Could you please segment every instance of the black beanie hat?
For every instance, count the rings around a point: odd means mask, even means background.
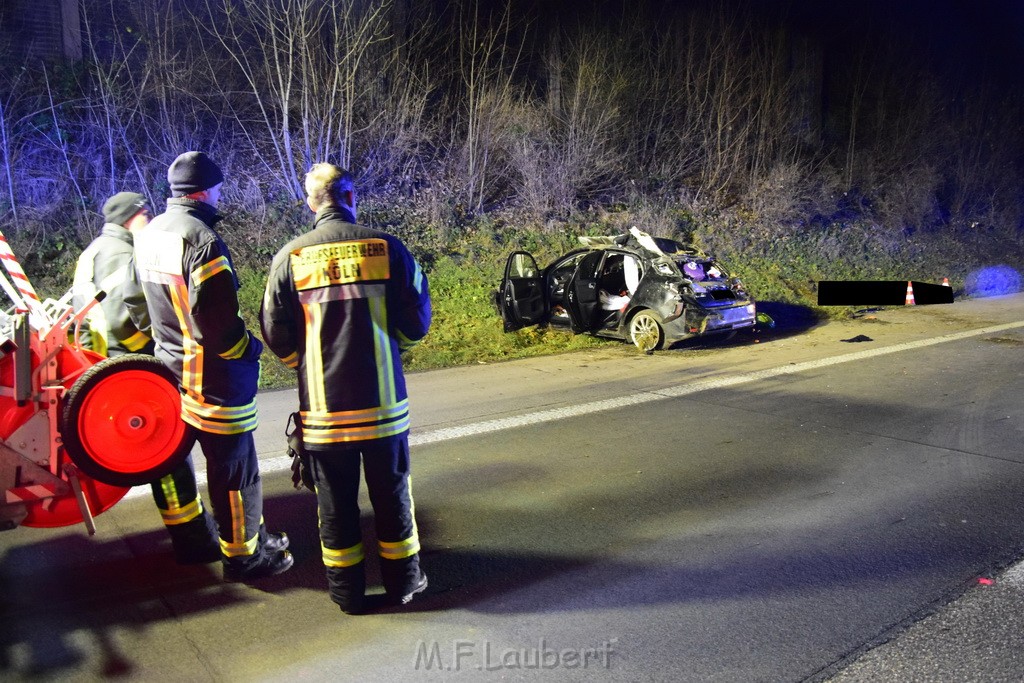
[[[167,177],[171,189],[172,197],[179,197],[208,189],[223,182],[224,178],[220,168],[204,152],[191,151],[179,155],[168,168]]]
[[[119,192],[108,199],[103,206],[102,211],[105,222],[119,225],[123,227],[125,223],[146,206],[147,200],[143,195],[131,192]]]

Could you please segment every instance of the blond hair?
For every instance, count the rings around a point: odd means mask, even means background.
[[[311,202],[318,209],[326,205],[334,205],[343,206],[348,203],[344,201],[343,193],[353,191],[353,178],[349,172],[336,165],[328,163],[317,163],[310,168],[305,177],[304,188]]]

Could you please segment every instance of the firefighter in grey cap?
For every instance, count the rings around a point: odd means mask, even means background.
[[[133,251],[133,233],[148,225],[150,214],[145,196],[132,192],[119,192],[108,199],[102,209],[105,222],[100,235],[89,244],[78,259],[73,282],[73,303],[75,310],[80,310],[100,292],[106,295],[99,304],[93,306],[87,317],[88,329],[81,339],[82,345],[103,355],[112,357],[134,352],[152,352],[152,341],[149,334],[148,318],[141,319],[138,326],[131,318],[125,304],[126,294],[130,296],[129,276]]]

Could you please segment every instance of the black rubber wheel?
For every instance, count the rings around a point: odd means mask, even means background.
[[[661,318],[654,312],[650,310],[643,310],[634,315],[631,319],[629,325],[629,332],[630,340],[641,350],[649,354],[665,347],[665,336]]]
[[[60,430],[65,451],[76,466],[97,481],[120,486],[134,486],[150,483],[170,473],[190,452],[195,439],[193,430],[180,419],[180,394],[174,374],[157,360],[149,356],[130,354],[100,361],[81,375],[65,396]]]

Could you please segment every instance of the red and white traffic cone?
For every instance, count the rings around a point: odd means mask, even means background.
[[[943,286],[947,286],[947,287],[951,286],[949,282],[947,277],[944,277],[942,283]]]
[[[912,286],[912,282],[908,281],[906,294],[905,305],[915,305],[915,301]]]

